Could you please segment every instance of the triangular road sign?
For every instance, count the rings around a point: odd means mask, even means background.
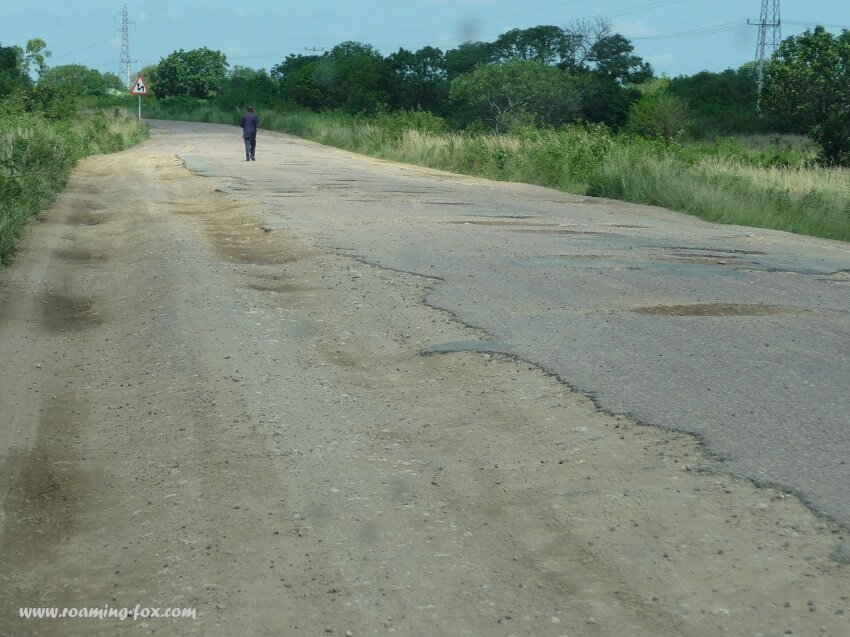
[[[139,75],[135,84],[131,92],[132,95],[146,96],[148,93],[146,85],[141,75]]]

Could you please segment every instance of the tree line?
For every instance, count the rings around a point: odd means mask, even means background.
[[[821,144],[824,162],[847,165],[850,155],[850,32],[833,35],[821,27],[786,39],[766,67],[763,94],[758,95],[751,63],[736,69],[671,78],[657,77],[650,65],[637,55],[631,42],[602,20],[577,22],[565,27],[546,25],[508,31],[491,42],[467,42],[448,50],[427,46],[415,51],[402,48],[386,57],[369,44],[346,41],[321,54],[292,54],[268,70],[229,65],[223,52],[205,48],[175,51],[143,71],[153,97],[170,104],[186,100],[207,100],[225,108],[241,108],[249,101],[259,106],[286,106],[369,115],[394,111],[424,111],[444,120],[449,127],[459,130],[504,132],[527,126],[557,127],[574,123],[594,123],[666,140],[746,133],[802,133]],[[58,95],[101,94],[125,89],[118,77],[73,65],[47,68],[45,42],[31,39],[26,48],[0,46],[0,98],[21,89],[32,103],[56,101]]]
[[[36,113],[50,120],[58,120],[73,117],[77,107],[77,98],[87,96],[99,97],[124,94],[126,86],[115,74],[105,73],[77,64],[72,64],[50,67],[47,62],[51,54],[44,39],[34,38],[28,41],[25,48],[16,45],[4,46],[0,42],[0,104],[6,112]]]
[[[651,65],[635,54],[633,45],[603,20],[579,21],[567,27],[548,25],[510,30],[491,42],[467,42],[447,51],[430,46],[413,51],[402,48],[386,57],[369,44],[346,41],[321,54],[291,54],[268,71],[238,66],[230,68],[223,53],[205,48],[190,51],[178,50],[143,71],[158,99],[211,99],[226,107],[241,105],[247,97],[260,104],[286,103],[318,111],[329,109],[368,115],[387,110],[423,110],[443,118],[456,130],[473,127],[504,131],[520,125],[557,126],[573,122],[602,123],[616,130],[627,127],[633,107],[644,98],[661,122],[644,121],[642,127],[652,134],[672,131],[705,134],[761,131],[772,126],[757,116],[755,88],[750,69],[670,79],[656,78]],[[699,88],[707,82],[721,98]],[[656,99],[661,92],[669,97],[665,100]]]

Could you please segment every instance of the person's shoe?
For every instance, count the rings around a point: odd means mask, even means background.
[[[255,158],[253,157],[251,157],[251,161],[255,161]]]

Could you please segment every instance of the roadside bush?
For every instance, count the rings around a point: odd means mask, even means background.
[[[443,134],[448,132],[448,125],[444,119],[426,111],[418,110],[396,110],[398,111],[383,112],[367,121],[375,124],[389,140],[400,140],[407,131],[415,131],[428,134]]]
[[[92,154],[118,151],[141,140],[147,134],[144,126],[121,111],[88,111],[71,120],[52,121],[39,114],[25,113],[15,103],[5,102],[0,105],[0,229],[0,262],[7,262],[27,222],[46,207],[64,186],[73,166],[80,158]]]
[[[690,136],[691,123],[687,107],[681,99],[665,92],[646,94],[630,108],[627,129],[631,132],[652,138],[657,137],[669,142],[675,139]]]
[[[0,257],[5,261],[19,236],[25,221],[44,207],[64,184],[75,158],[67,137],[43,120],[24,116],[0,118],[0,200],[3,206],[0,212]]]

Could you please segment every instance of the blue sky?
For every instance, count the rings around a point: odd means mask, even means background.
[[[757,28],[746,23],[760,19],[761,0],[520,0],[330,0],[314,3],[285,0],[178,0],[172,1],[128,0],[130,53],[136,61],[132,71],[155,62],[175,50],[205,46],[225,52],[230,64],[269,69],[291,53],[306,53],[310,49],[329,49],[342,41],[354,40],[371,44],[386,55],[402,47],[414,50],[430,44],[447,50],[466,40],[492,40],[510,28],[525,28],[542,24],[565,26],[577,20],[602,16],[635,45],[636,53],[651,63],[658,74],[677,75],[736,68],[755,57]],[[102,0],[17,2],[9,0],[0,13],[0,45],[24,45],[29,38],[42,37],[53,52],[49,65],[79,63],[103,71],[119,72],[122,0]],[[850,27],[850,0],[784,0],[781,4],[783,37],[800,33],[816,24],[828,25],[834,31]]]

